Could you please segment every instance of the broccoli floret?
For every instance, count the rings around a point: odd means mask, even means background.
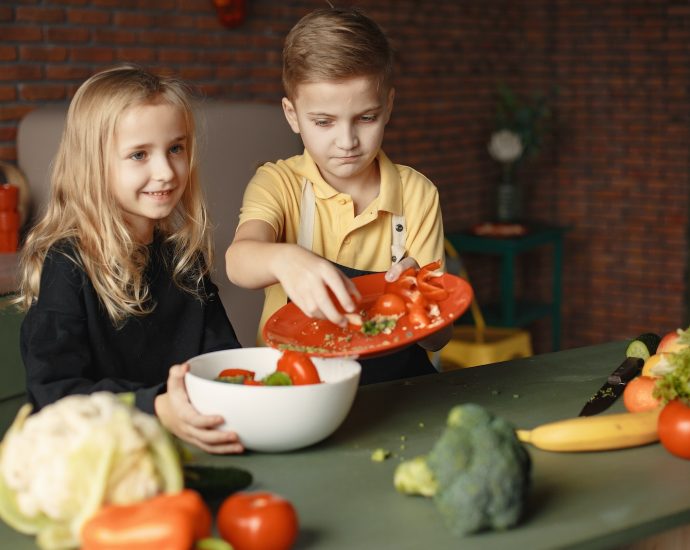
[[[531,461],[527,451],[517,438],[513,426],[501,418],[495,416],[478,404],[457,405],[450,411],[445,429],[428,454],[400,464],[395,472],[394,484],[398,492],[432,497],[446,524],[453,533],[460,536],[486,529],[506,529],[517,524],[521,517],[530,481]]]
[[[394,484],[397,490],[405,494],[416,495],[420,495],[430,497],[436,493],[438,485],[434,476],[428,466],[426,456],[420,456],[411,460],[405,461],[399,464],[395,471],[394,478]]]

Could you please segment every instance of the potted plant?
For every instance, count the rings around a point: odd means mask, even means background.
[[[500,85],[498,89],[498,101],[496,121],[496,129],[492,134],[487,148],[492,158],[502,165],[502,176],[497,188],[497,217],[499,222],[514,222],[522,219],[522,195],[520,183],[516,177],[516,170],[522,162],[535,156],[542,146],[542,138],[545,128],[545,121],[550,115],[546,95],[537,94],[529,101],[522,100],[508,86]]]

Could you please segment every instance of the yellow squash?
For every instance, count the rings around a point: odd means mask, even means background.
[[[625,448],[643,445],[658,441],[657,424],[658,418],[661,408],[649,411],[634,413],[624,413],[572,418],[541,425],[531,430],[516,430],[518,437],[522,442],[529,443],[542,450],[568,452],[609,450]]]

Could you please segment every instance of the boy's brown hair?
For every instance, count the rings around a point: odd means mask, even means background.
[[[390,42],[381,28],[361,11],[355,8],[323,8],[314,11],[302,18],[292,29],[286,37],[283,52],[283,85],[288,99],[294,99],[298,85],[307,82],[343,80],[348,78],[360,76],[377,76],[384,91],[390,88],[394,64],[394,55]]]

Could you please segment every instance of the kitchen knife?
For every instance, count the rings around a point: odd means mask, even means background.
[[[608,408],[623,392],[627,383],[639,374],[644,364],[644,360],[636,357],[628,357],[608,378],[606,383],[588,400],[579,414],[579,416],[589,416],[597,414]]]

